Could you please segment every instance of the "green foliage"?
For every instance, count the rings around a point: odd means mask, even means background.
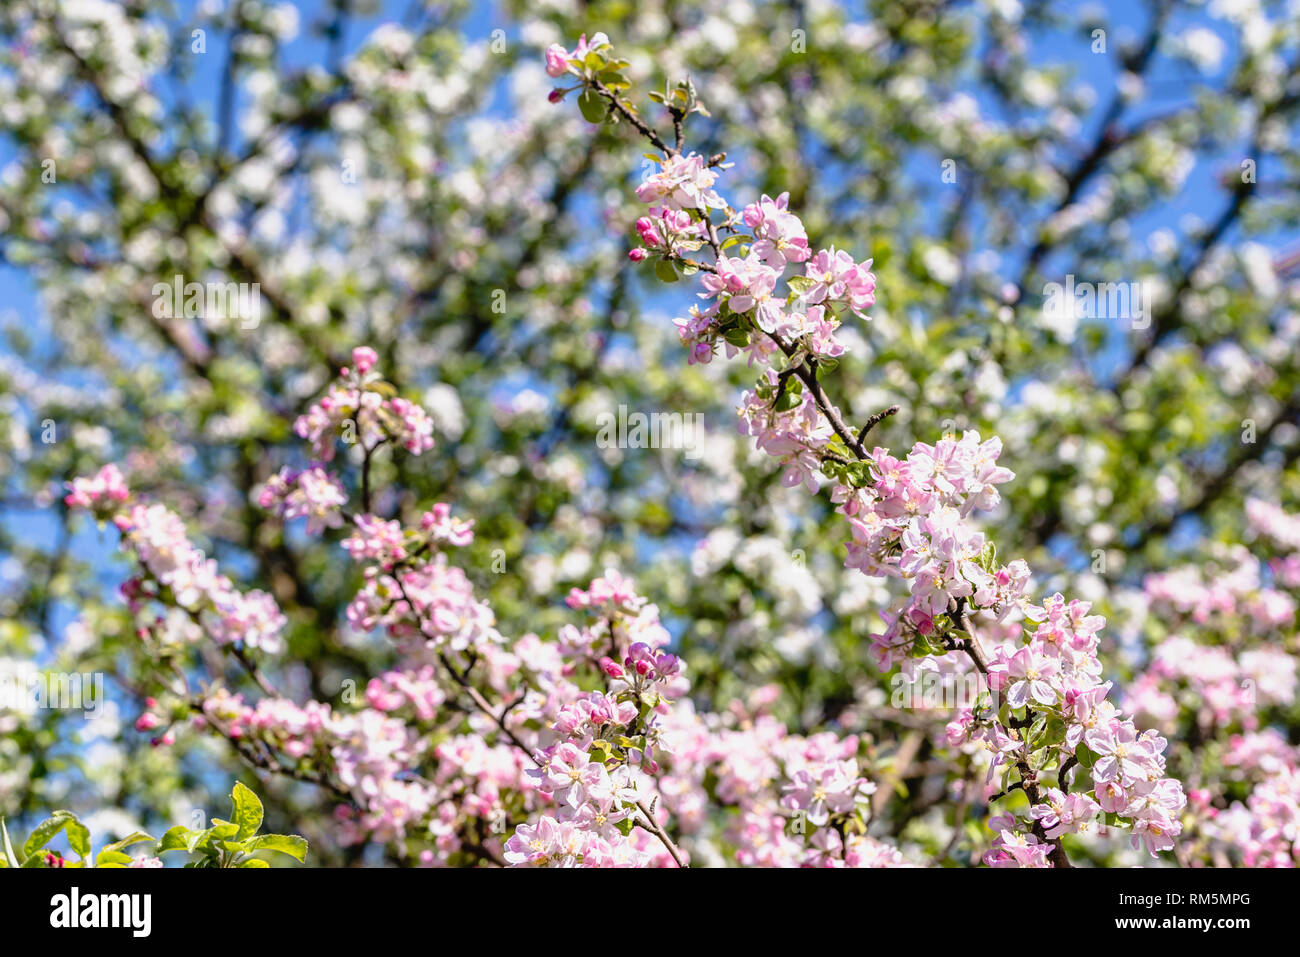
[[[256,793],[237,781],[231,794],[234,822],[214,819],[211,827],[197,831],[180,825],[168,829],[160,840],[140,831],[104,846],[91,862],[90,832],[75,815],[67,811],[57,811],[31,831],[19,854],[13,847],[4,820],[0,816],[0,836],[3,840],[3,859],[0,866],[32,868],[53,867],[87,867],[118,868],[131,866],[134,860],[124,849],[143,843],[154,843],[156,854],[180,850],[192,857],[185,867],[215,868],[240,867],[262,868],[270,866],[267,860],[252,856],[260,851],[277,852],[304,863],[309,843],[299,835],[258,834],[263,818],[263,806]],[[42,852],[59,834],[65,834],[69,847],[79,856],[77,861],[66,860],[59,852]]]
[[[159,853],[184,849],[193,859],[185,867],[208,868],[248,867],[258,868],[270,866],[265,860],[250,856],[259,851],[273,851],[292,857],[300,862],[305,861],[309,843],[298,835],[258,834],[263,818],[262,801],[249,789],[237,781],[231,794],[234,822],[214,819],[211,827],[200,830],[177,826],[167,830],[159,844]]]

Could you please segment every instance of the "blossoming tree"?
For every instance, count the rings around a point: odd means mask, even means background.
[[[1156,40],[1123,52],[1124,83],[1093,146],[1074,158],[1068,95],[1005,82],[1028,68],[1014,22],[990,14],[989,85],[1042,123],[998,125],[960,94],[921,110],[913,85],[944,86],[968,61],[948,20],[917,39],[886,9],[861,25],[810,7],[794,23],[815,42],[792,57],[739,57],[702,38],[724,16],[747,52],[774,46],[753,8],[702,9],[696,25],[600,22],[629,47],[599,37],[522,56],[511,78],[520,121],[477,118],[452,134],[517,44],[460,47],[446,23],[380,29],[333,73],[268,84],[292,27],[284,10],[246,4],[207,25],[231,29],[230,71],[259,91],[237,152],[228,116],[191,156],[161,139],[148,77],[169,61],[162,25],[91,4],[36,18],[23,3],[3,13],[22,92],[90,89],[100,105],[88,119],[11,108],[7,128],[83,190],[105,174],[123,195],[112,228],[58,212],[55,188],[5,192],[9,259],[36,256],[66,282],[54,296],[72,331],[108,310],[151,363],[74,333],[61,359],[100,368],[120,400],[99,408],[92,386],[68,384],[51,395],[15,364],[12,390],[65,434],[24,470],[39,508],[65,479],[68,538],[51,552],[47,595],[33,582],[33,635],[53,629],[66,598],[78,598],[61,655],[112,672],[130,704],[140,771],[123,771],[116,786],[164,807],[169,786],[196,790],[194,766],[231,760],[325,859],[485,865],[818,865],[1154,863],[1292,864],[1295,820],[1295,540],[1280,501],[1294,488],[1294,322],[1283,262],[1242,246],[1246,280],[1226,265],[1219,241],[1243,210],[1273,202],[1252,180],[1228,188],[1229,215],[1143,266],[1170,273],[1165,296],[1114,379],[1096,379],[1108,344],[1071,314],[1028,323],[1030,289],[1062,246],[1106,276],[1123,235],[1104,226],[1157,201],[1184,145],[1205,133],[1191,114],[1128,115]],[[620,449],[593,450],[589,414],[613,396],[644,407],[710,409],[711,443],[695,470]],[[140,290],[174,270],[198,277],[215,270],[261,283],[269,317],[252,330],[215,316],[157,317]],[[1250,158],[1294,155],[1279,127],[1296,105],[1290,86],[1252,83],[1287,66],[1295,38],[1252,22],[1234,83],[1258,88]],[[908,213],[925,184],[881,176],[918,136],[961,156],[944,242],[913,232]],[[1015,283],[976,253],[971,227],[1018,234],[1017,210],[1052,198]],[[83,542],[119,543],[131,562],[120,605],[67,571]],[[308,168],[318,234],[287,234],[292,206],[272,185]],[[1164,549],[1188,519],[1208,522],[1198,551],[1166,563]],[[528,46],[579,33],[576,20],[563,14],[528,25]],[[917,687],[975,687],[969,700],[918,708]],[[38,722],[5,758],[15,768],[44,752]],[[1018,170],[1016,157],[1059,150],[1061,170]],[[66,162],[98,137],[115,146],[82,171]],[[1169,56],[1204,57],[1209,40],[1189,30]],[[629,185],[629,127],[651,153]],[[594,228],[565,206],[575,194],[598,199]],[[872,175],[833,172],[861,142]],[[436,235],[387,228],[411,219],[446,224]],[[559,84],[550,104],[538,94],[539,60]],[[1171,12],[1157,3],[1149,35],[1165,38]],[[110,54],[121,35],[138,39],[134,61]],[[35,789],[10,814],[53,806]],[[671,310],[677,321],[639,313],[638,298]],[[1112,166],[1125,173],[1089,194],[1090,180]],[[795,107],[812,87],[840,98]],[[1223,443],[1249,418],[1252,441]]]

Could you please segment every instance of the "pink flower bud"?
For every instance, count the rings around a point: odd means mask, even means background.
[[[564,75],[568,70],[568,53],[562,45],[552,43],[545,52],[546,71],[548,75],[554,78]]]
[[[364,376],[374,367],[378,360],[378,356],[373,348],[362,346],[354,349],[352,355],[352,359],[358,375]]]
[[[660,243],[660,238],[653,221],[647,217],[641,217],[636,222],[635,226],[639,236],[644,244],[649,247],[657,247]]]

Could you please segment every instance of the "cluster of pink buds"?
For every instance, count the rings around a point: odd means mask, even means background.
[[[680,671],[681,663],[678,657],[670,653],[663,652],[657,653],[648,645],[642,642],[635,642],[629,648],[624,664],[629,673],[634,673],[637,677],[650,681],[671,679]],[[622,673],[612,677],[625,677]]]
[[[151,744],[155,747],[172,745],[176,738],[170,727],[172,718],[166,714],[155,697],[145,697],[145,709],[138,717],[133,726],[136,731],[147,733],[162,728],[164,732],[151,738]]]
[[[655,207],[650,210],[650,215],[639,218],[636,222],[636,229],[644,247],[633,248],[629,253],[629,259],[640,262],[647,257],[647,250],[677,256],[700,249],[704,243],[705,228],[704,223],[693,219],[689,213],[684,210],[661,207]]]
[[[404,398],[391,395],[391,389],[374,370],[377,357],[373,349],[358,346],[353,352],[353,366],[341,368],[339,379],[332,383],[327,393],[294,423],[296,434],[312,443],[312,457],[320,462],[330,462],[334,459],[336,442],[341,438],[370,450],[389,440],[416,455],[433,448],[433,423],[422,407]]]

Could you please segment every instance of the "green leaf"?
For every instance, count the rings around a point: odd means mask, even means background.
[[[66,819],[61,816],[64,812],[55,812],[55,814],[38,825],[31,833],[23,847],[22,860],[26,861],[34,852],[41,849],[63,830],[66,825]]]
[[[1097,759],[1097,755],[1081,740],[1075,748],[1074,754],[1079,764],[1084,768],[1090,770],[1094,765]]]
[[[127,854],[120,851],[104,849],[100,851],[96,858],[95,866],[101,868],[124,867],[132,864],[132,858]]]
[[[107,852],[118,852],[125,848],[139,843],[156,841],[153,837],[146,833],[142,832],[135,832],[129,836],[107,845],[98,852],[102,855]]]
[[[992,541],[988,541],[984,546],[981,553],[980,560],[981,565],[988,571],[992,572],[996,567],[996,546]]]
[[[301,862],[305,861],[305,857],[309,846],[307,841],[302,837],[295,835],[264,834],[255,837],[245,842],[245,850],[250,853],[260,850],[274,851],[288,855]]]
[[[207,842],[211,835],[211,829],[199,831],[189,831],[185,838],[184,848],[187,852],[192,853],[199,847]]]
[[[233,804],[233,821],[238,825],[237,838],[241,840],[253,836],[261,826],[264,814],[262,803],[255,793],[241,783],[236,782],[231,796]]]
[[[1054,714],[1048,718],[1040,746],[1055,746],[1060,744],[1064,741],[1067,729],[1066,722]]]
[[[179,825],[168,829],[159,843],[158,849],[159,853],[172,850],[188,850],[188,838],[192,832],[188,828]]]
[[[4,821],[3,817],[0,817],[0,836],[3,840],[3,865],[6,867],[16,867],[20,866],[19,862],[14,853]]]
[[[241,861],[237,866],[240,868],[270,868],[269,863],[264,860],[257,858],[250,857]]]
[[[600,95],[591,90],[587,90],[581,94],[578,100],[579,109],[584,119],[593,124],[598,124],[604,121],[607,111],[606,102]]]
[[[24,844],[23,859],[29,858],[37,851],[43,848],[55,837],[66,829],[70,846],[83,860],[90,854],[89,831],[72,812],[61,810],[55,812],[35,828]]]
[[[1041,746],[1037,739],[1041,737],[1046,726],[1047,715],[1039,713],[1031,725],[1026,737],[1031,741],[1031,750]]]
[[[773,407],[780,412],[789,411],[799,406],[801,399],[802,387],[797,379],[792,382],[787,381],[787,386],[779,398],[773,403]]]
[[[655,276],[665,283],[674,283],[678,281],[678,274],[675,266],[670,260],[660,259],[655,263]]]
[[[67,826],[67,834],[70,847],[75,851],[82,860],[89,859],[91,852],[91,846],[89,829],[77,819]]]
[[[630,88],[631,84],[621,72],[617,69],[611,67],[603,70],[597,75],[597,79],[610,90],[616,92]]]
[[[214,818],[212,826],[208,832],[212,841],[225,841],[235,839],[239,832],[239,826],[234,823],[220,819]]]

